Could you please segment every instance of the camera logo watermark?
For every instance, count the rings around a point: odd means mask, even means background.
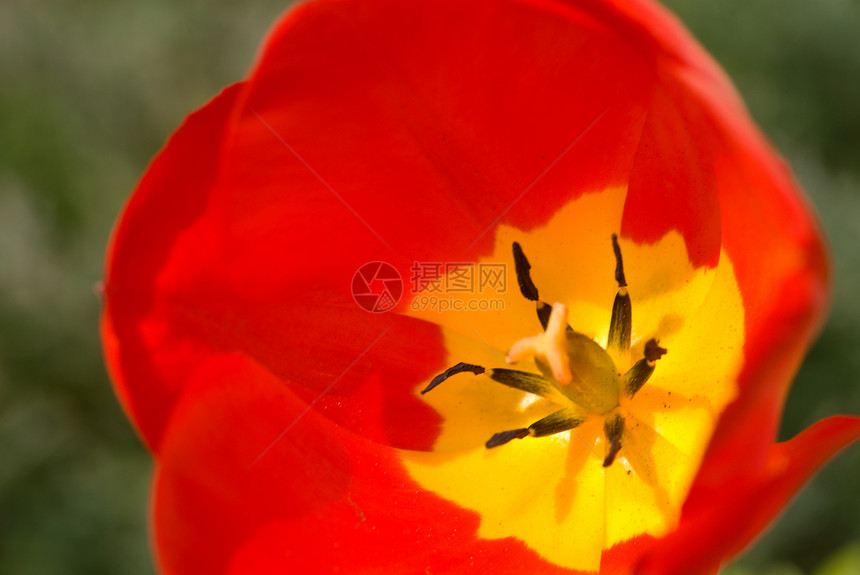
[[[409,286],[411,295],[415,296],[409,306],[414,311],[430,310],[441,313],[445,311],[496,311],[504,309],[504,298],[491,296],[506,294],[508,285],[507,263],[443,262],[423,262],[415,261],[410,268]],[[354,300],[363,309],[372,313],[384,313],[394,308],[399,302],[403,294],[403,279],[395,267],[385,262],[378,261],[365,264],[354,273],[351,287]]]
[[[403,293],[403,281],[397,269],[385,262],[377,261],[367,263],[360,267],[355,273],[352,280],[351,290],[354,301],[363,309],[372,313],[384,313],[395,307],[399,302]]]

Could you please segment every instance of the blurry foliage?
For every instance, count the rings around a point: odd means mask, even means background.
[[[812,575],[855,575],[860,573],[860,542],[856,542],[844,548],[833,555],[822,564]]]
[[[99,303],[92,289],[100,278],[103,254],[113,221],[147,163],[182,118],[226,85],[243,77],[266,30],[288,3],[266,0],[239,5],[223,0],[172,2],[165,0],[6,0],[0,4],[0,308],[0,574],[153,575],[153,564],[147,540],[147,500],[153,465],[118,406],[103,369],[97,332]],[[860,4],[855,0],[672,0],[667,2],[731,74],[754,116],[795,169],[796,174],[818,208],[833,245],[837,275],[833,316],[802,370],[789,397],[782,437],[788,438],[819,418],[838,412],[860,413],[860,249],[860,33]],[[779,522],[748,555],[725,571],[726,575],[844,575],[860,571],[860,507],[855,478],[860,476],[860,449],[854,447],[818,475]]]

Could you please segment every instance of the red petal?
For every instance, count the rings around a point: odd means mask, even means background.
[[[221,198],[226,211],[241,201],[241,209],[224,216],[237,232],[236,258],[281,254],[286,246],[313,236],[295,256],[317,273],[316,282],[328,270],[352,269],[372,257],[391,259],[406,266],[415,261],[473,261],[479,252],[470,244],[490,248],[489,229],[500,219],[527,228],[547,220],[557,207],[579,194],[623,183],[644,113],[641,105],[651,87],[652,65],[610,30],[573,9],[537,3],[462,4],[457,2],[407,3],[380,0],[362,3],[316,2],[294,12],[277,28],[252,79],[243,115],[237,126],[233,163]],[[267,274],[267,283],[293,281],[294,269]],[[299,218],[312,218],[316,227],[299,226]],[[259,275],[257,266],[242,269]]]
[[[127,206],[120,224],[115,231],[108,251],[105,287],[105,305],[102,317],[102,334],[107,362],[120,399],[146,442],[156,448],[172,403],[187,379],[189,367],[208,352],[207,346],[178,333],[175,325],[157,313],[178,287],[166,270],[171,261],[206,256],[192,237],[188,242],[188,232],[203,215],[218,165],[225,122],[242,86],[238,84],[226,89],[202,109],[189,116],[148,169]]]
[[[657,543],[652,553],[648,554],[640,567],[642,575],[696,575],[714,572],[721,562],[737,554],[760,534],[804,483],[830,458],[849,443],[860,438],[860,417],[833,417],[817,423],[788,442],[772,445],[768,453],[766,466],[760,475],[747,477],[722,485],[718,497],[705,498],[694,494],[685,506],[682,522],[677,531]],[[737,451],[735,457],[742,458],[746,455]]]

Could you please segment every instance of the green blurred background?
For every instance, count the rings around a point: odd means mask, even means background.
[[[174,2],[165,0],[5,0],[0,6],[0,574],[154,575],[148,541],[147,504],[152,465],[117,403],[103,369],[97,332],[99,304],[92,287],[100,280],[103,251],[114,219],[147,163],[185,114],[203,104],[223,86],[241,78],[253,60],[259,41],[288,2],[263,0],[242,5],[224,0]],[[790,395],[781,436],[786,439],[823,416],[841,412],[860,414],[860,205],[860,2],[853,0],[669,0],[669,4],[730,73],[758,121],[790,163],[817,207],[832,243],[837,272],[834,311],[824,333],[807,360]],[[726,574],[843,575],[860,573],[860,444],[846,451],[814,479],[769,533]]]

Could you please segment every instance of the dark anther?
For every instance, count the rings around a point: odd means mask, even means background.
[[[666,349],[659,346],[658,341],[652,338],[646,342],[644,352],[644,357],[635,363],[628,371],[625,375],[625,391],[629,397],[633,397],[642,387],[648,380],[655,370],[655,364],[663,355],[667,353]]]
[[[455,365],[433,378],[426,388],[421,393],[422,395],[427,393],[452,376],[464,372],[470,372],[476,375],[482,374],[486,371],[484,367],[472,364],[462,362]]]
[[[486,444],[487,448],[496,447],[517,438],[523,438],[527,436],[538,437],[553,435],[575,428],[582,424],[584,420],[577,408],[567,407],[559,410],[533,423],[527,428],[501,432],[494,434]]]
[[[547,397],[555,392],[555,388],[551,382],[541,375],[515,370],[500,368],[490,369],[488,374],[491,379],[506,386],[543,397]]]
[[[529,426],[530,434],[535,437],[542,437],[559,433],[572,429],[581,425],[584,421],[580,413],[576,408],[568,407],[559,410],[535,422]]]
[[[609,452],[605,458],[602,466],[605,468],[611,466],[621,448],[620,438],[614,436],[611,441],[610,448]]]
[[[476,375],[485,374],[491,379],[508,387],[547,398],[550,398],[558,392],[551,382],[541,375],[522,371],[502,368],[487,369],[482,366],[460,362],[433,378],[429,384],[421,393],[425,394],[452,376],[460,373],[469,372]]]
[[[552,309],[552,306],[540,300],[538,290],[531,278],[530,273],[531,266],[522,249],[518,242],[513,242],[512,248],[518,285],[522,294],[526,299],[536,302],[536,310],[539,321],[543,329],[546,329]],[[567,330],[571,330],[570,325]]]
[[[609,331],[607,348],[622,352],[627,351],[630,347],[632,328],[632,308],[630,298],[626,288],[627,284],[624,274],[622,257],[616,234],[612,234],[612,240],[616,261],[615,277],[619,287],[614,301]]]
[[[612,234],[612,238],[613,250],[615,255],[616,263],[615,277],[619,288],[626,287],[627,285],[624,273],[622,256],[617,234]]]
[[[660,347],[658,341],[652,338],[645,343],[644,354],[646,360],[653,363],[658,360],[667,353],[667,349]]]
[[[610,323],[607,348],[623,352],[629,349],[631,341],[632,327],[632,307],[629,294],[622,293],[620,289],[615,298]]]
[[[513,242],[513,254],[514,258],[516,275],[520,290],[523,296],[530,301],[539,301],[539,293],[530,276],[530,272],[531,266],[522,249],[518,242]]]
[[[603,465],[604,468],[609,467],[614,461],[622,446],[621,443],[624,427],[624,418],[617,414],[611,419],[604,420],[604,431],[607,439],[610,443],[609,450],[604,460]]]
[[[528,427],[514,430],[506,431],[494,434],[485,444],[488,449],[500,446],[514,439],[522,439],[530,435]]]

